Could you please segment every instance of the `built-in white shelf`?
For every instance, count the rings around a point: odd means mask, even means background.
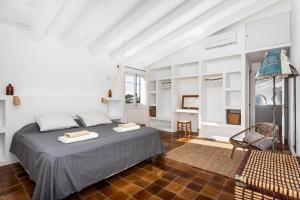
[[[192,74],[194,75],[190,75],[176,76],[173,78],[177,79],[182,79],[193,78],[197,78],[200,76],[197,74]]]
[[[171,76],[169,76],[160,78],[156,79],[159,81],[167,80],[170,80],[171,78]]]
[[[204,52],[203,59],[204,60],[210,60],[222,58],[224,57],[239,56],[241,55],[241,51],[237,48],[235,47],[232,49],[229,48],[225,50],[223,49],[228,47],[224,47],[222,48],[218,48],[207,50],[205,54]]]
[[[188,109],[176,109],[175,112],[180,113],[186,113],[193,114],[197,114],[200,112],[198,110]]]
[[[156,91],[149,91],[148,94],[156,94]]]
[[[245,51],[246,54],[255,53],[262,53],[260,52],[266,53],[268,51],[278,49],[284,49],[288,50],[291,46],[292,44],[289,42],[285,43],[276,45],[268,46],[267,46],[259,48],[248,50]]]
[[[241,88],[225,88],[225,91],[229,92],[240,91],[241,91]]]
[[[199,136],[210,137],[219,140],[223,140],[223,138],[228,138],[243,127],[240,125],[235,125],[227,124],[227,110],[242,110],[243,104],[242,93],[245,80],[242,77],[244,71],[243,66],[243,58],[242,52],[238,45],[235,45],[236,50],[233,47],[231,53],[226,53],[221,55],[218,53],[216,57],[209,53],[211,57],[204,57],[200,64],[199,82],[200,86],[200,92],[199,96],[201,101],[199,108],[199,113],[201,113],[201,119],[199,123],[201,127],[199,130]],[[214,81],[214,79],[223,79],[213,84],[207,81]],[[243,119],[243,114],[241,111],[241,122]],[[226,48],[220,47],[225,51]]]
[[[235,90],[233,91],[227,91],[225,97],[226,106],[235,107],[240,107],[241,105],[241,90],[235,91]]]
[[[235,70],[231,70],[223,72],[225,73],[241,73],[241,70],[239,69]]]
[[[231,110],[240,110],[241,108],[241,106],[227,106],[224,108]]]
[[[265,47],[257,49],[250,50],[246,51],[247,60],[251,63],[256,63],[256,62],[260,63],[263,59],[266,54],[266,52],[277,49],[285,49],[289,55],[289,52],[291,47],[291,43],[286,43],[284,44],[277,45],[266,47]]]
[[[149,104],[149,106],[155,107],[157,105],[155,104]]]
[[[4,95],[0,95],[0,99],[1,101],[5,101],[6,99]]]
[[[121,99],[119,98],[107,98],[108,101],[121,101]]]
[[[207,73],[200,73],[200,76],[213,76],[222,75],[222,73],[218,72],[209,72]]]
[[[205,72],[198,74],[201,76],[211,76],[224,74],[237,73],[241,73],[241,70],[229,70],[231,71],[217,72]]]

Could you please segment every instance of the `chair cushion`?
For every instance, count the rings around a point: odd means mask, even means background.
[[[244,140],[244,142],[248,143],[257,148],[261,150],[266,150],[271,148],[273,143],[272,142],[272,137],[266,137],[260,134],[253,130],[248,133],[243,140]],[[257,141],[258,140],[260,141]],[[258,142],[255,142],[256,141]],[[254,142],[256,143],[253,143]]]

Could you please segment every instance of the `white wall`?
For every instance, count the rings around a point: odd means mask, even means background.
[[[40,41],[32,41],[23,30],[17,29],[0,23],[0,95],[5,95],[5,88],[8,83],[12,83],[15,88],[15,95],[21,96],[21,105],[17,107],[12,106],[11,99],[8,99],[7,104],[6,127],[7,131],[5,135],[6,146],[5,147],[7,157],[6,160],[11,160],[11,156],[8,151],[13,133],[27,123],[32,121],[35,113],[46,112],[72,112],[95,109],[106,111],[106,105],[100,104],[99,98],[107,94],[108,89],[112,88],[112,82],[106,78],[115,73],[116,66],[111,60],[109,56],[104,54],[93,56],[85,49],[67,49],[57,40],[53,38],[46,38]]]
[[[192,62],[196,61],[196,62],[200,60],[200,56],[203,50],[203,41],[200,41],[179,51],[172,54],[154,63],[149,66],[150,68],[154,67],[159,67],[175,65]]]
[[[291,60],[292,64],[297,68],[298,72],[300,72],[300,25],[299,27],[300,21],[300,1],[298,0],[291,0],[292,4],[291,25],[292,23],[291,34],[292,39]],[[296,80],[296,102],[299,104],[296,104],[296,126],[297,124],[296,131],[296,144],[297,148],[296,151],[297,155],[300,155],[300,103],[299,105],[300,101],[299,102],[300,96],[300,77],[298,76]]]
[[[32,41],[23,31],[4,25],[0,24],[0,67],[1,71],[0,76],[0,94],[5,92],[5,88],[8,83],[12,83],[15,87],[17,95],[58,95],[67,96],[72,95],[89,96],[102,95],[109,88],[110,83],[105,77],[112,72],[114,66],[108,55],[102,55],[92,56],[84,49],[69,50],[62,46],[56,39],[46,38],[40,42]]]
[[[147,124],[146,112],[148,114],[149,112],[147,107],[145,106],[131,107],[133,106],[127,106],[126,115],[127,122],[132,122],[144,124]]]

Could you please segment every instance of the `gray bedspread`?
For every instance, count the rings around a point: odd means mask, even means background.
[[[122,133],[113,132],[112,128],[118,124],[103,125],[86,128],[82,127],[78,128],[41,133],[37,124],[33,123],[26,126],[20,130],[14,135],[11,146],[10,151],[16,155],[29,175],[31,180],[35,181],[36,185],[33,196],[33,200],[52,200],[63,199],[72,193],[76,192],[113,174],[121,171],[137,163],[147,159],[155,155],[161,155],[165,153],[158,130],[150,128],[142,128],[138,130]],[[69,144],[63,144],[56,139],[66,132],[82,130],[83,129],[99,133],[99,137],[95,139]]]

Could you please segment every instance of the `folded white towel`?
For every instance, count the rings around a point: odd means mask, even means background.
[[[134,123],[126,123],[122,124],[118,124],[118,127],[123,128],[127,128],[134,127],[137,125]]]
[[[113,130],[117,132],[124,132],[136,130],[141,128],[140,127],[139,125],[136,125],[131,127],[126,128],[120,127],[114,127]]]
[[[90,133],[90,131],[83,130],[83,131],[72,132],[66,133],[63,135],[69,138],[78,137],[85,135],[89,135]]]
[[[84,135],[76,137],[70,138],[71,137],[62,136],[58,137],[58,141],[59,141],[66,144],[71,143],[83,141],[96,138],[99,137],[98,133],[93,132],[89,132],[91,133],[87,135]]]

